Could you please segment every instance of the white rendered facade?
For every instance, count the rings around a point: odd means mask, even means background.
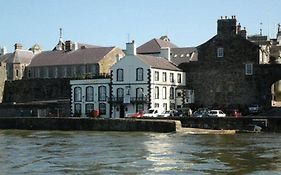
[[[110,93],[110,78],[102,78],[100,79],[94,79],[76,80],[72,80],[70,81],[71,87],[71,110],[72,116],[77,117],[89,117],[92,110],[98,110],[100,114],[100,117],[109,118],[110,116],[110,106],[108,102],[109,97]]]
[[[112,101],[113,107],[112,112],[113,112],[112,116],[117,118],[141,111],[145,111],[151,108],[161,108],[165,110],[175,109],[183,106],[186,101],[184,96],[186,94],[182,92],[180,97],[176,96],[177,91],[187,91],[183,88],[186,84],[185,79],[185,73],[173,65],[169,61],[164,58],[158,58],[151,56],[143,58],[144,56],[136,54],[134,43],[127,43],[126,56],[112,66]],[[162,69],[159,61],[159,66],[151,65],[149,59],[165,59],[164,63],[171,69]],[[177,88],[181,86],[181,89]]]

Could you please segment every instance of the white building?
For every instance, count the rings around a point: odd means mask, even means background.
[[[157,57],[146,55],[136,54],[136,48],[134,42],[126,44],[126,56],[124,57],[112,66],[112,91],[111,102],[113,109],[112,117],[124,117],[126,114],[135,113],[139,111],[145,111],[151,108],[162,108],[166,110],[174,109],[183,107],[185,103],[190,102],[186,99],[192,99],[192,98],[185,96],[191,93],[185,89],[185,73],[170,62],[170,48],[161,48],[161,57]]]
[[[71,87],[71,110],[72,116],[79,117],[89,117],[92,110],[98,110],[100,114],[100,116],[106,118],[110,117],[110,106],[108,102],[110,93],[110,78],[101,78],[97,79],[92,79],[76,80],[72,80],[70,81]]]

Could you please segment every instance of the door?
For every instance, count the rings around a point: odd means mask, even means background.
[[[120,118],[124,118],[125,116],[125,108],[124,104],[120,104],[120,115],[119,113]]]

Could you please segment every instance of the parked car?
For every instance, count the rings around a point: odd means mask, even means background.
[[[192,112],[191,108],[187,107],[185,108],[178,108],[176,109],[177,113],[176,111],[175,116],[183,117],[183,116],[187,117],[186,116],[190,117],[188,116],[192,116]]]
[[[226,116],[225,112],[224,114],[223,111],[219,110],[211,110],[208,112],[208,116],[213,117],[226,117]]]
[[[143,117],[144,113],[141,111],[130,115],[129,117],[134,118],[139,118]]]
[[[195,111],[192,115],[194,117],[208,117],[208,115],[209,109],[207,108],[199,108],[199,109]]]
[[[241,117],[242,114],[241,113],[238,109],[234,109],[230,111],[230,115],[236,117],[236,118]]]
[[[257,104],[251,104],[248,108],[249,113],[252,114],[256,114],[261,112],[261,106]]]
[[[165,111],[158,116],[161,117],[169,117],[176,116],[174,115],[178,112],[174,110],[168,110],[166,111]]]
[[[146,117],[158,117],[160,115],[162,115],[160,114],[164,112],[164,109],[160,108],[151,108],[146,112],[145,112],[143,116]]]

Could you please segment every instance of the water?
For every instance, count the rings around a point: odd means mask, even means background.
[[[170,133],[166,134],[158,133],[130,132],[80,132],[38,131],[1,130],[0,133],[0,174],[6,175],[17,174],[40,175],[81,174],[124,174],[128,175],[139,174],[245,174],[281,174],[281,134],[247,134],[225,135],[194,135],[182,133]]]

